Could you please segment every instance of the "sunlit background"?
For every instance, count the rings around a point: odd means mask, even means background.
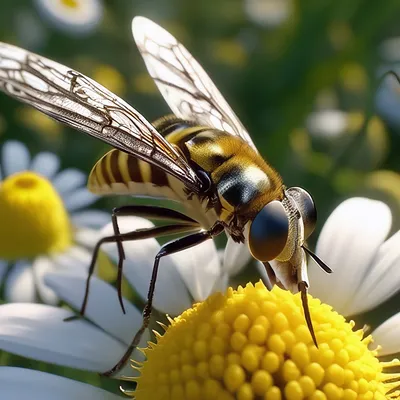
[[[135,107],[150,121],[170,112],[148,74],[131,36],[131,19],[137,15],[146,16],[167,29],[185,45],[205,68],[249,131],[261,153],[282,175],[287,186],[303,186],[313,195],[319,212],[318,232],[329,213],[345,198],[360,195],[385,201],[391,208],[394,216],[393,231],[399,230],[400,221],[400,86],[392,76],[381,81],[384,72],[396,69],[400,62],[400,2],[396,0],[377,1],[361,0],[212,0],[197,1],[177,0],[37,0],[29,2],[2,0],[0,7],[0,40],[26,48],[77,69],[101,83]],[[22,140],[33,153],[44,150],[54,151],[62,158],[62,167],[77,167],[88,173],[96,161],[108,148],[105,144],[53,121],[27,106],[0,94],[0,142],[10,139]],[[399,295],[372,314],[378,322],[398,310]],[[100,200],[95,206],[108,210],[117,205],[132,202],[129,198],[115,197]],[[316,244],[311,237],[311,248]]]

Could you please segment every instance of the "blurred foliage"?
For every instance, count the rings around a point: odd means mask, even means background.
[[[375,97],[379,83],[378,70],[384,61],[379,50],[384,40],[399,34],[400,1],[396,0],[381,2],[365,0],[295,0],[282,2],[288,7],[286,17],[268,22],[273,9],[267,7],[264,15],[260,14],[270,0],[227,0],[194,2],[183,0],[104,0],[104,16],[97,29],[86,35],[68,34],[41,16],[34,2],[3,0],[0,6],[0,40],[24,47],[70,66],[94,78],[128,101],[150,121],[170,111],[148,75],[131,35],[131,18],[136,15],[143,15],[155,21],[172,33],[188,48],[209,73],[251,134],[260,151],[282,175],[287,186],[302,186],[312,193],[318,207],[320,222],[311,242],[313,246],[326,217],[345,198],[361,195],[384,200],[391,206],[394,217],[393,231],[400,228],[399,128],[375,115]],[[13,138],[24,141],[33,153],[43,150],[53,151],[60,155],[63,167],[73,166],[89,172],[94,163],[108,149],[105,144],[61,125],[5,96],[0,95],[0,141]],[[310,116],[325,110],[339,110],[340,130],[333,120],[321,118],[322,125],[317,129],[308,123]],[[107,209],[133,200],[119,197],[103,199],[98,204]],[[398,297],[385,309],[392,313]],[[259,6],[253,16],[248,10]],[[37,32],[31,35],[28,26]]]

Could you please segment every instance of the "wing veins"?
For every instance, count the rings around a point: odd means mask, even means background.
[[[0,43],[0,89],[12,96],[29,104],[53,118],[65,124],[96,137],[131,155],[136,156],[160,168],[179,179],[194,193],[200,193],[202,184],[196,173],[180,153],[158,133],[152,125],[138,112],[122,100],[94,81],[74,70],[35,54],[13,46]]]

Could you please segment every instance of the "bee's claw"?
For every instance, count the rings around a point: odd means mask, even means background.
[[[310,312],[308,304],[308,300],[307,293],[308,286],[306,282],[302,281],[303,282],[299,282],[298,286],[299,290],[301,293],[301,298],[305,317],[307,325],[308,328],[314,343],[318,349],[318,345],[313,326]]]

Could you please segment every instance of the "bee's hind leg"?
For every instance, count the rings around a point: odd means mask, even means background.
[[[177,239],[162,246],[155,259],[150,283],[148,293],[147,302],[143,312],[143,322],[141,327],[135,335],[130,345],[122,357],[114,367],[104,373],[105,376],[110,376],[119,371],[128,360],[132,352],[138,345],[142,336],[149,324],[152,311],[152,305],[154,294],[160,259],[165,256],[193,247],[215,237],[224,231],[224,226],[219,221],[212,227],[206,231],[199,232]]]
[[[78,315],[66,318],[66,321],[74,320],[84,316],[86,309],[89,295],[90,279],[94,272],[100,248],[103,243],[117,243],[119,256],[117,282],[118,296],[123,312],[125,313],[122,297],[122,276],[123,262],[125,255],[122,244],[125,241],[131,241],[175,234],[180,233],[197,231],[201,228],[196,221],[177,211],[162,207],[141,205],[128,205],[113,209],[112,220],[115,234],[100,239],[95,246],[90,266],[89,267],[84,298]],[[120,234],[119,230],[117,218],[121,216],[137,216],[174,222],[175,224],[136,230],[131,232]]]

